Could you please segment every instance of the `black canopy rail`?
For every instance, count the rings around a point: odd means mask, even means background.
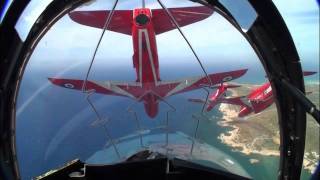
[[[320,119],[319,121],[320,116],[320,113],[315,104],[309,100],[303,92],[293,85],[285,78],[278,78],[280,79],[276,79],[283,87],[288,92],[293,96],[305,110],[308,113],[320,124]]]

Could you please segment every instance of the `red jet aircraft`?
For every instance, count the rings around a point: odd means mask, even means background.
[[[233,88],[240,87],[240,85],[234,85],[221,83],[221,85],[217,87],[214,87],[218,89],[213,93],[210,94],[208,98],[208,104],[206,110],[207,111],[211,111],[218,103],[222,103],[218,100],[224,99],[225,96],[228,88]],[[206,103],[206,101],[201,99],[191,99],[190,97],[189,101],[199,103]]]
[[[222,103],[236,105],[240,106],[240,111],[238,115],[238,117],[243,117],[248,115],[253,112],[255,113],[259,113],[267,108],[272,105],[274,101],[272,89],[270,82],[267,82],[262,85],[256,89],[251,90],[251,91],[248,96],[234,97],[225,97],[227,88],[232,88],[241,87],[238,85],[227,85],[222,83],[218,88],[217,86],[217,90],[209,95],[208,103],[207,108],[206,110],[209,111],[217,105],[217,104]],[[204,104],[206,103],[206,101],[202,99],[189,99],[189,101]],[[307,76],[315,74],[317,72],[313,72],[308,71],[304,72],[304,76]]]
[[[207,76],[187,78],[185,79],[165,82],[160,80],[159,65],[156,42],[156,35],[175,29],[176,27],[169,18],[165,10],[161,9],[156,9],[141,8],[132,10],[118,10],[114,11],[112,18],[108,27],[108,30],[132,36],[133,44],[133,65],[136,70],[137,82],[122,82],[124,83],[109,81],[102,82],[90,81],[86,81],[86,90],[93,90],[97,93],[120,96],[125,96],[144,103],[145,110],[149,117],[154,118],[158,112],[158,103],[160,99],[173,95],[202,88],[202,85],[213,85],[218,84],[238,78],[245,74],[247,69],[211,74]],[[213,10],[207,7],[201,6],[199,7],[169,8],[169,10],[178,23],[180,27],[200,21],[212,15]],[[103,28],[108,16],[112,12],[108,11],[74,11],[69,14],[72,20],[83,25],[99,28]],[[48,78],[52,83],[59,86],[72,89],[82,90],[84,80],[65,79],[55,78]]]

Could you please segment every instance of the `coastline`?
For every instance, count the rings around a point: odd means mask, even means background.
[[[240,141],[240,137],[239,134],[240,128],[236,125],[231,123],[237,118],[238,112],[238,111],[230,105],[226,104],[221,104],[219,108],[219,110],[223,115],[221,119],[223,119],[222,120],[218,122],[218,125],[225,127],[230,127],[233,129],[225,133],[221,133],[218,137],[219,140],[223,143],[232,147],[237,151],[238,151],[247,155],[254,154],[258,154],[268,156],[279,156],[279,151],[274,150],[264,149],[258,150],[253,148],[254,144],[253,143],[260,138],[261,140],[261,137],[257,137],[253,142],[249,143],[245,143]],[[230,89],[232,96],[238,96],[238,93],[234,90]],[[275,143],[278,140],[274,140]]]
[[[279,136],[275,135],[263,136],[256,137],[252,139],[252,137],[247,141],[244,140],[241,134],[241,129],[242,125],[249,125],[244,127],[251,128],[250,123],[253,123],[249,120],[237,120],[238,110],[232,105],[224,104],[220,104],[219,110],[222,114],[221,121],[218,121],[218,125],[224,127],[229,127],[233,129],[219,135],[218,138],[221,142],[235,149],[233,151],[237,151],[247,155],[256,154],[266,156],[280,156],[280,151],[275,149],[271,149],[264,146],[264,142],[268,141],[278,146],[280,145],[280,140]],[[311,173],[315,170],[317,163],[317,159],[319,159],[319,155],[315,152],[306,152],[304,156],[303,165],[304,169],[305,169]],[[234,89],[230,89],[232,96],[238,96],[238,94]],[[255,161],[251,161],[250,159],[250,163],[258,163]],[[260,141],[260,145],[258,142],[256,141]],[[254,145],[258,144],[258,146]]]
[[[304,169],[308,170],[309,172],[313,173],[316,168],[318,161],[315,159],[319,159],[319,154],[318,154],[315,152],[307,152],[304,154],[304,158],[303,163]]]

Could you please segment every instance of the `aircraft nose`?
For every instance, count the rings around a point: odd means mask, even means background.
[[[158,103],[156,102],[149,102],[144,104],[145,110],[147,114],[150,118],[155,118],[158,113]]]
[[[54,78],[48,78],[49,81],[53,84],[58,85],[62,84],[62,81],[58,79]]]
[[[242,107],[244,108],[241,108],[240,113],[239,111],[238,117],[242,117],[246,116],[251,113],[250,109],[246,107]]]
[[[243,112],[242,114],[241,111],[238,115],[239,118],[241,118],[245,116]]]
[[[156,112],[152,111],[148,111],[147,113],[150,118],[155,118],[157,114]]]

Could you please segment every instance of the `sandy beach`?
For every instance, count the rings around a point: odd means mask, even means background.
[[[230,131],[229,132],[220,134],[218,138],[219,139],[225,144],[226,144],[247,155],[249,155],[253,153],[255,154],[268,155],[279,156],[279,151],[264,149],[259,149],[261,150],[254,149],[252,142],[251,143],[247,143],[241,142],[241,140],[239,136],[239,132],[240,128],[234,124],[230,124],[237,118],[238,113],[236,109],[230,105],[226,104],[221,104],[219,109],[223,114],[222,119],[223,120],[218,123],[220,126],[231,127],[234,129]],[[234,91],[232,93],[235,97],[238,94]],[[255,141],[254,139],[253,142]]]
[[[221,133],[218,138],[221,142],[231,147],[236,151],[238,151],[247,155],[253,154],[257,154],[265,156],[279,156],[280,152],[274,149],[270,149],[265,145],[267,140],[275,145],[280,145],[280,140],[279,136],[267,136],[251,137],[246,140],[243,139],[240,132],[242,128],[238,124],[242,125],[248,123],[247,128],[251,128],[249,121],[245,120],[240,120],[237,118],[238,110],[236,106],[225,104],[221,104],[219,108],[220,111],[223,115],[221,119],[217,124],[223,127],[230,127],[233,129],[225,133]],[[315,152],[309,153],[307,152],[304,157],[303,165],[304,169],[308,170],[310,172],[314,171],[317,163],[315,159],[319,159],[319,155]],[[234,89],[230,89],[232,96],[238,96],[238,94]],[[254,163],[258,163],[255,160]]]
[[[218,124],[221,126],[230,127],[234,128],[226,133],[221,133],[218,137],[218,139],[220,139],[222,143],[226,144],[247,155],[249,155],[253,153],[255,154],[268,155],[279,156],[279,151],[275,150],[263,149],[264,148],[258,149],[256,149],[254,145],[255,142],[260,139],[263,140],[263,138],[259,137],[258,137],[254,139],[250,142],[244,142],[241,138],[239,134],[240,128],[235,124],[231,122],[233,122],[237,119],[238,113],[238,109],[231,105],[225,104],[221,104],[219,108],[220,112],[222,112],[223,115],[221,120]],[[230,89],[232,96],[236,97],[238,94],[235,90],[231,89]],[[246,123],[244,120],[242,123]]]
[[[306,152],[304,155],[303,165],[305,169],[306,169],[310,172],[313,173],[315,169],[318,162],[317,159],[319,159],[319,154],[318,154],[315,152]]]

